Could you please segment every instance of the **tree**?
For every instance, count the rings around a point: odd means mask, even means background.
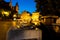
[[[60,16],[59,14],[60,12],[60,8],[59,10],[60,4],[59,2],[60,0],[35,0],[36,4],[36,6],[37,10],[35,11],[40,11],[41,9],[41,14],[44,15],[50,15],[48,14],[52,15],[55,15]]]

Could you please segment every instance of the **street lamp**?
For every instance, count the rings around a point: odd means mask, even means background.
[[[17,17],[15,13],[13,16],[13,17]]]
[[[16,20],[17,15],[15,13],[13,16],[13,20]]]
[[[16,18],[12,19],[15,20],[16,20]]]

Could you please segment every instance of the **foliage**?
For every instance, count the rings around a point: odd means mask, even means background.
[[[41,9],[41,14],[44,15],[50,15],[48,14],[52,15],[55,15],[60,16],[59,13],[60,15],[60,8],[59,10],[60,4],[59,0],[35,0],[36,4],[36,6],[37,10],[35,11],[40,11]]]

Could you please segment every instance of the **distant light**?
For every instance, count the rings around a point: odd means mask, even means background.
[[[9,12],[3,11],[2,12],[3,16],[5,14],[7,16],[9,16]]]
[[[15,20],[16,20],[16,18],[12,19]]]
[[[56,21],[57,24],[60,24],[60,19],[59,17]]]
[[[16,14],[14,14],[13,17],[16,17]]]
[[[38,28],[35,28],[35,30],[38,30]]]
[[[19,24],[18,26],[17,24],[17,28],[20,28]]]
[[[35,25],[37,25],[37,22],[35,22]]]

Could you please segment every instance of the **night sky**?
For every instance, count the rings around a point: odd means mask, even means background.
[[[25,10],[31,13],[34,12],[35,12],[36,8],[36,2],[35,4],[34,0],[12,0],[12,6],[15,6],[16,4],[16,2],[18,2],[19,8],[19,13],[21,13]],[[5,0],[6,2],[10,2],[10,0]]]

